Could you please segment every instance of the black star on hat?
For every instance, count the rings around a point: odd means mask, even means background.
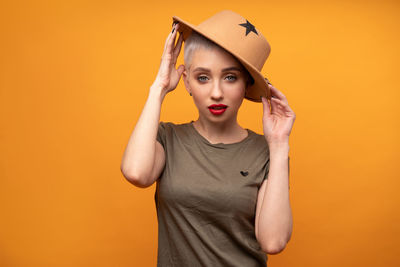
[[[254,25],[252,25],[246,18],[246,23],[238,24],[241,26],[245,27],[246,29],[246,37],[250,32],[254,32],[257,36],[258,34],[256,30]]]

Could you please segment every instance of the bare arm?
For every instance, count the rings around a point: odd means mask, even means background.
[[[165,157],[163,147],[156,140],[161,108],[163,97],[159,88],[151,87],[149,94],[141,115],[130,138],[122,159],[121,170],[124,176],[133,184],[139,187],[146,187],[151,185],[157,178],[161,172],[165,162]],[[158,166],[154,166],[157,162]]]
[[[269,83],[271,94],[270,105],[266,98],[262,98],[264,114],[263,121],[264,135],[268,144],[270,156],[270,167],[268,175],[268,179],[264,181],[259,191],[258,201],[256,215],[256,237],[264,251],[269,254],[276,254],[282,251],[291,237],[292,233],[293,221],[289,195],[289,138],[296,116],[294,112],[289,105],[286,96],[280,91]]]
[[[184,70],[184,65],[180,65],[177,70],[175,67],[176,61],[180,51],[182,43],[182,36],[180,36],[175,47],[175,39],[180,25],[174,25],[175,29],[167,37],[162,57],[159,71],[155,80],[150,89],[148,97],[140,117],[131,135],[123,155],[120,168],[122,173],[129,182],[139,187],[148,187],[158,178],[165,164],[165,154],[162,145],[156,140],[162,103],[167,93],[175,89]]]
[[[269,254],[276,254],[282,251],[291,237],[293,222],[289,194],[289,144],[285,142],[280,144],[275,144],[270,146],[270,167],[268,177],[263,183],[259,191],[257,207],[256,222],[256,237],[264,251]]]

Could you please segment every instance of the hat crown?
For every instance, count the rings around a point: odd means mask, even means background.
[[[270,53],[270,46],[266,39],[247,19],[232,11],[228,10],[224,10],[219,12],[198,25],[198,29],[204,32],[213,39],[218,40],[220,45],[230,52],[252,64],[255,68],[261,71]]]

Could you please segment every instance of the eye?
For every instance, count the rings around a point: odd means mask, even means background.
[[[237,80],[236,79],[236,76],[232,75],[229,75],[225,78],[228,78],[228,80],[233,81]]]
[[[198,76],[197,81],[198,79],[201,83],[202,82],[206,81],[206,79],[209,79],[205,76]]]

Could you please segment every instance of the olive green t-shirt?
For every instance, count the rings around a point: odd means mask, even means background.
[[[241,267],[256,267],[267,266],[267,254],[263,252],[255,236],[255,216],[258,190],[269,171],[269,152],[268,145],[264,137],[247,128],[248,136],[240,142],[226,144],[222,143],[212,144],[195,129],[192,121],[188,123],[176,124],[169,122],[160,122],[158,128],[157,139],[164,147],[166,158],[165,168],[156,183],[155,200],[158,222],[158,250],[157,267],[168,267],[195,267],[199,266],[222,267],[232,266]]]

